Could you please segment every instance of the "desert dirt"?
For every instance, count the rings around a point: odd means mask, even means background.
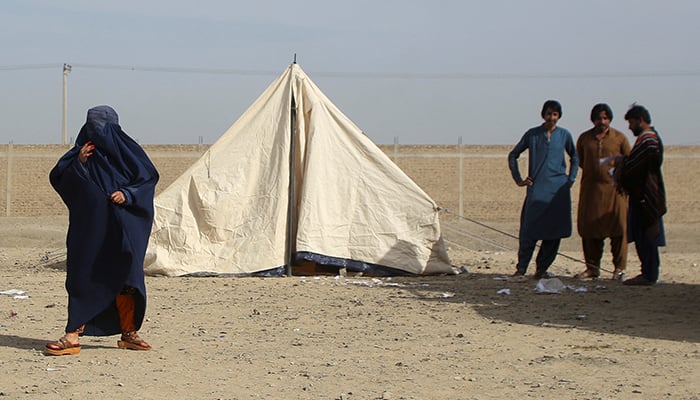
[[[571,276],[582,269],[577,235],[564,242],[561,252],[574,258],[559,257],[551,269],[568,288],[559,294],[537,294],[535,279],[518,282],[504,278],[513,272],[516,254],[506,237],[493,240],[508,244],[501,248],[457,239],[454,232],[473,231],[479,236],[487,234],[459,221],[447,222],[445,231],[452,263],[469,271],[455,276],[403,277],[384,278],[330,275],[276,278],[147,277],[148,309],[141,335],[155,347],[146,353],[116,348],[117,337],[83,337],[80,355],[56,357],[43,355],[44,343],[62,336],[66,314],[64,246],[67,218],[59,217],[0,217],[0,268],[3,277],[0,291],[18,289],[28,298],[0,295],[0,397],[10,399],[385,399],[700,399],[700,254],[696,244],[700,234],[696,225],[667,225],[669,246],[662,250],[661,282],[653,287],[629,287],[608,279],[578,281]],[[639,266],[631,245],[627,277],[636,276]],[[518,227],[510,224],[498,227],[514,233]],[[610,269],[607,247],[603,269]]]

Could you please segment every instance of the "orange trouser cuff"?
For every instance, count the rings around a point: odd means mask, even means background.
[[[123,333],[135,331],[134,316],[135,305],[134,296],[127,294],[119,294],[116,298],[116,306],[118,311],[120,322],[120,326]]]

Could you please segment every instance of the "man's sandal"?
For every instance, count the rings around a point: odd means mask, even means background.
[[[583,280],[588,279],[595,279],[599,278],[599,272],[596,270],[589,268],[584,271],[580,273],[574,275],[574,278]]]
[[[138,333],[134,331],[130,332],[123,333],[120,340],[118,340],[117,344],[119,348],[134,350],[139,350],[144,351],[152,349],[150,344],[149,344],[139,337]]]
[[[616,268],[613,272],[612,278],[611,279],[616,281],[620,281],[620,282],[624,280],[624,275],[625,271],[620,269],[618,269]]]
[[[45,351],[49,355],[53,355],[57,356],[64,355],[71,355],[80,353],[81,348],[79,343],[73,343],[67,340],[65,336],[59,339],[53,343],[47,343]]]

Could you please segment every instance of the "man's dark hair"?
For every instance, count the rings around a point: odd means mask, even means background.
[[[558,113],[560,118],[563,116],[562,108],[560,103],[558,101],[554,100],[547,100],[544,104],[541,113],[541,117],[544,118],[547,110],[550,109],[553,111]]]
[[[649,124],[651,123],[651,117],[649,112],[643,105],[633,104],[630,108],[625,115],[625,120],[634,119],[639,119]]]
[[[605,112],[607,117],[612,121],[613,117],[613,113],[612,110],[609,105],[608,105],[604,103],[598,103],[592,108],[590,118],[592,123],[595,120],[601,112]]]

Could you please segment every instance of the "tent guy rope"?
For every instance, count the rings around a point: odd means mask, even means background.
[[[519,240],[519,237],[508,232],[496,228],[473,219],[453,212],[449,209],[440,207],[439,210],[454,217],[464,220],[479,226],[501,234],[510,238],[517,240]],[[613,271],[594,265],[587,263],[583,260],[576,258],[560,252],[557,252],[558,255],[572,261],[583,264],[591,268],[610,273],[613,273]],[[494,246],[509,250],[516,250],[475,234],[466,234],[471,237],[478,236],[478,240],[492,244]],[[537,247],[541,246],[538,242]]]

